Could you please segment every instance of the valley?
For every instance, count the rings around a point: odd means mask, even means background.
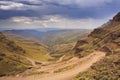
[[[29,52],[31,51],[31,49],[35,52],[40,53],[39,50],[39,49],[43,51],[40,51],[43,53],[42,56],[46,53],[52,54],[50,55],[52,56],[58,58],[62,56],[65,52],[66,53],[73,48],[76,43],[77,40],[87,37],[87,36],[90,32],[92,30],[82,29],[72,29],[74,30],[70,29],[57,29],[51,28],[51,29],[31,30],[6,30],[2,32],[10,39],[14,41],[19,45],[20,45]],[[31,46],[32,44],[32,48]],[[61,47],[62,45],[63,47]],[[64,49],[62,48],[64,47]],[[39,54],[38,56],[40,56]],[[36,49],[33,49],[34,48]]]
[[[54,29],[22,30],[9,30],[1,31],[0,36],[0,80],[119,80],[120,78],[120,12],[114,16],[113,19],[109,21],[100,27],[97,28],[92,31],[91,30],[83,29]]]
[[[70,53],[68,51],[72,50],[74,46],[76,41],[79,37],[74,37],[75,34],[80,35],[84,37],[86,37],[90,30],[73,30],[73,35],[71,32],[72,30],[59,30],[59,32],[57,33],[58,30],[56,31],[48,32],[49,35],[51,33],[51,36],[55,37],[53,38],[49,38],[48,35],[46,37],[44,36],[46,39],[50,39],[52,41],[52,40],[56,40],[56,43],[53,42],[50,43],[53,44],[52,47],[46,44],[42,43],[41,39],[37,38],[36,36],[42,33],[44,33],[40,31],[38,34],[38,31],[33,30],[18,30],[20,31],[14,30],[7,30],[2,32],[0,36],[1,42],[0,50],[1,54],[0,59],[1,57],[0,66],[1,64],[0,71],[0,76],[4,76],[15,75],[19,73],[23,72],[27,69],[32,69],[40,66],[41,65],[45,65],[50,62],[50,64],[55,63],[55,61],[59,59],[59,58],[68,54]],[[68,37],[71,38],[73,37],[73,41],[68,41],[64,42],[64,40],[65,38],[61,38],[63,34],[65,35],[67,40]],[[53,39],[56,37],[59,37],[57,38],[61,39],[62,43],[59,43],[59,40]],[[71,58],[73,56],[69,55],[67,59]],[[9,71],[9,66],[11,66],[12,67]],[[58,35],[52,35],[53,33],[57,34]],[[12,70],[12,68],[14,69],[16,69],[17,70]],[[80,31],[85,31],[84,33]],[[26,34],[29,34],[29,36],[27,35],[26,37]],[[15,64],[15,68],[13,66],[14,66]],[[46,32],[45,35],[47,34]],[[79,34],[82,33],[84,34]],[[51,31],[51,29],[49,30]],[[18,65],[18,69],[17,67]],[[32,34],[34,35],[31,35]]]

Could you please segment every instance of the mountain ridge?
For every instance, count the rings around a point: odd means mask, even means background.
[[[44,29],[44,31],[42,30],[37,29],[39,30],[34,29],[32,30],[33,29],[29,30],[8,30],[2,31],[3,33],[8,34],[15,34],[20,35],[24,37],[33,38],[35,38],[39,40],[43,43],[48,46],[52,46],[56,44],[62,44],[71,42],[76,41],[80,38],[82,37],[86,37],[90,32],[92,30],[82,29],[53,29],[49,28],[51,29],[47,28],[49,29]]]
[[[107,23],[101,27],[98,28],[93,30],[86,39],[78,41],[75,48],[74,49],[76,53],[75,54],[79,55],[81,57],[88,55],[88,52],[91,52],[97,50],[101,51],[106,52],[106,57],[102,60],[99,62],[94,64],[94,66],[93,64],[89,70],[83,73],[81,73],[74,79],[77,80],[82,80],[80,79],[87,80],[85,79],[90,80],[101,80],[99,79],[106,80],[119,80],[120,78],[120,66],[119,68],[120,62],[120,11],[118,14],[114,16],[112,20],[111,20]]]

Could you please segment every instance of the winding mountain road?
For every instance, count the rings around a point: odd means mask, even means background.
[[[11,77],[13,76],[9,77],[4,77],[0,78],[0,80],[72,80],[78,73],[86,71],[95,63],[99,61],[103,58],[104,58],[105,54],[104,52],[96,51],[87,56],[83,58],[79,59],[76,58],[71,60],[69,63],[69,61],[66,63],[58,63],[56,66],[55,64],[46,66],[43,70],[44,71],[45,69],[45,71],[49,70],[47,71],[52,71],[54,72],[54,70],[68,66],[76,64],[77,65],[73,68],[69,70],[62,72],[57,73],[52,73],[40,75],[36,75],[24,77]]]

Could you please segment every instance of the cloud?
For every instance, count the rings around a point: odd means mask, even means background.
[[[13,2],[9,1],[5,2],[7,1],[0,1],[0,9],[6,10],[13,9],[19,9],[24,7],[24,4],[20,3]]]
[[[48,6],[49,5],[50,6],[51,5],[55,5],[60,6],[58,5],[63,6],[67,6],[72,7],[81,8],[96,7],[105,5],[109,3],[112,3],[113,0],[93,0],[95,1],[91,0],[12,0],[10,1],[0,1],[0,9],[7,10],[13,9],[22,10],[30,9],[33,10],[36,8],[37,8],[41,9],[41,7],[44,8]],[[33,8],[34,6],[35,8]]]
[[[3,0],[5,1],[0,1],[0,19],[6,19],[12,17],[20,16],[33,17],[42,17],[48,15],[58,15],[68,18],[101,18],[106,17],[113,14],[114,13],[118,12],[120,8],[118,0],[115,0],[113,3],[113,0],[93,0],[95,1],[91,0]]]
[[[109,15],[110,16],[114,14],[120,10],[120,4],[119,6],[120,1],[118,0],[93,0],[95,1],[91,0],[0,0],[0,27],[13,28],[37,28],[41,27],[54,28],[58,27],[59,28],[93,28],[97,27],[101,25],[109,19]]]
[[[14,22],[23,23],[27,24],[31,24],[32,21],[33,20],[27,17],[12,17],[10,20]]]
[[[30,29],[39,28],[43,28],[44,26],[43,25],[39,23],[35,23],[36,20],[32,19],[34,18],[24,17],[13,17],[13,18],[2,20],[0,20],[0,30],[1,28],[4,29]],[[32,22],[32,20],[33,20],[33,21]]]
[[[0,21],[0,25],[1,23],[0,27],[4,28],[4,27],[8,28],[12,28],[14,27],[16,29],[22,29],[27,28],[25,29],[38,28],[73,28],[88,29],[92,29],[100,26],[108,20],[106,19],[94,19],[90,18],[82,19],[68,19],[64,17],[58,15],[50,16],[46,15],[48,16],[43,16],[41,20],[41,18],[33,17],[14,17],[6,20],[5,19],[3,24],[3,21]]]
[[[63,4],[72,4],[76,5],[80,7],[92,7],[106,5],[104,4],[112,2],[112,0],[93,0],[95,1],[91,0],[73,0],[75,1],[71,0],[61,0],[64,2],[61,3],[60,0],[59,1],[59,3]],[[65,3],[65,1],[66,1],[66,2]]]
[[[78,19],[70,19],[60,16],[57,15],[53,16],[47,16],[43,17],[48,20],[45,21],[44,19],[42,22],[43,23],[46,25],[47,25],[48,28],[52,27],[53,28],[57,28],[55,27],[60,28],[77,28],[86,29],[84,28],[88,29],[92,29],[100,26],[108,20],[108,18],[106,19],[96,19],[92,18]]]
[[[22,3],[10,1],[0,1],[0,10],[28,10],[37,8],[37,6],[33,5],[29,6],[31,5],[27,5]]]
[[[91,0],[22,0],[20,1],[24,1],[34,4],[50,4],[54,3],[53,4],[65,5],[69,5],[72,6],[70,5],[81,7],[89,7],[102,6],[112,2],[114,0],[93,0],[95,1]],[[18,1],[20,0],[16,0],[14,1]]]

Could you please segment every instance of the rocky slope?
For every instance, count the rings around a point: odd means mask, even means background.
[[[77,76],[75,80],[119,80],[120,78],[120,11],[118,14],[113,17],[114,18],[102,26],[96,29],[92,32],[91,33],[88,37],[89,38],[87,38],[83,40],[79,40],[76,45],[74,49],[76,55],[79,55],[80,57],[84,56],[88,54],[88,52],[91,52],[95,50],[98,50],[106,52],[106,56],[103,60],[98,63],[94,64],[88,72],[81,73]]]

